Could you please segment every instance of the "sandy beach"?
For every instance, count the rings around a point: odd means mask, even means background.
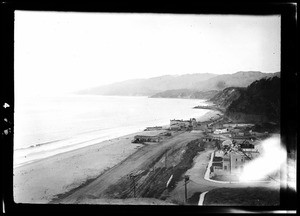
[[[131,144],[132,137],[140,133],[136,133],[106,141],[101,143],[65,153],[60,154],[35,162],[14,169],[14,201],[17,203],[47,203],[56,195],[70,190],[77,187],[89,179],[94,178],[99,175],[104,171],[120,162],[137,150],[142,144]],[[111,145],[102,145],[109,143]]]
[[[14,201],[17,203],[47,203],[58,196],[58,194],[62,194],[80,186],[88,180],[93,179],[123,161],[144,145],[140,144],[130,143],[135,135],[142,134],[143,132],[136,133],[109,140],[93,145],[57,155],[28,164],[19,167],[14,169],[14,189],[13,187]],[[210,111],[203,116],[197,119],[199,121],[207,121],[212,117],[216,118],[220,112],[216,111]]]

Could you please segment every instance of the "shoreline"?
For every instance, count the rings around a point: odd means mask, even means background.
[[[13,169],[14,175],[14,201],[17,203],[47,203],[53,199],[57,195],[71,190],[83,184],[90,179],[92,179],[102,174],[106,170],[121,162],[139,149],[143,144],[131,144],[132,137],[141,132],[139,132],[105,141],[99,143],[55,155],[20,166]],[[103,146],[104,143],[108,145]]]
[[[14,169],[31,164],[43,160],[63,154],[70,152],[76,151],[81,149],[90,147],[94,145],[98,145],[103,144],[108,142],[106,141],[110,141],[127,137],[131,137],[132,139],[135,135],[139,135],[143,133],[144,133],[145,130],[140,129],[140,131],[135,132],[123,135],[108,139],[105,139],[96,143],[89,145],[76,148],[66,151],[57,153],[52,155],[41,158],[34,159],[16,164],[14,164]],[[205,122],[210,121],[212,117],[216,117],[219,114],[223,114],[219,111],[215,110],[209,110],[208,112],[201,116],[195,119],[199,122]],[[34,146],[31,146],[27,148],[16,149],[13,151],[23,151],[31,148],[38,147],[45,145],[49,143],[53,143],[57,141],[62,141],[67,139],[63,139],[61,140],[51,141],[37,144],[33,147]],[[162,130],[167,130],[165,129],[169,128],[169,124],[167,125],[159,125],[154,127],[162,127]],[[93,140],[89,140],[78,143],[80,144],[86,143],[89,142]],[[68,148],[68,147],[69,146],[65,147]],[[72,146],[69,147],[72,148]],[[105,146],[104,144],[103,147]]]
[[[14,175],[13,182],[14,192],[13,190],[14,200],[17,203],[47,203],[56,198],[57,195],[65,193],[77,188],[86,183],[90,180],[98,177],[108,170],[125,160],[144,146],[144,144],[131,143],[134,136],[144,133],[146,131],[142,131],[107,140],[88,146],[83,147],[66,152],[61,153],[13,168]],[[202,116],[198,117],[196,121],[208,121],[213,116],[218,116],[219,111],[210,110]],[[164,125],[161,127],[165,127],[169,125]],[[166,130],[161,130],[162,132]]]
[[[60,155],[67,154],[69,153],[78,151],[85,148],[89,148],[94,146],[95,145],[99,145],[100,148],[103,148],[108,145],[102,145],[105,143],[113,142],[119,139],[125,139],[133,137],[143,132],[143,131],[139,132],[132,133],[118,137],[117,137],[110,139],[104,140],[94,144],[86,146],[81,147],[64,152],[56,153],[58,154],[53,155],[43,158],[17,164],[14,167],[14,169],[34,163],[36,163],[40,161],[49,159]],[[87,140],[86,142],[88,142]]]

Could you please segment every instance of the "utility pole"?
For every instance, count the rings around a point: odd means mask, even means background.
[[[229,169],[230,167],[230,176],[229,181],[231,185],[231,172],[232,160],[231,162],[232,158],[231,152],[229,152],[229,160],[230,164]]]
[[[185,203],[187,203],[187,183],[189,179],[189,176],[185,175]]]
[[[134,191],[134,198],[136,198],[136,188],[135,181],[135,177],[131,172],[130,177],[132,180],[133,187]]]

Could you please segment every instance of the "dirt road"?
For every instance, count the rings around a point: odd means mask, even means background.
[[[200,134],[195,134],[188,132],[184,132],[162,142],[150,144],[143,147],[126,159],[117,165],[101,175],[88,184],[80,187],[68,193],[59,196],[59,199],[54,200],[50,203],[78,203],[84,199],[89,199],[106,198],[104,193],[107,188],[112,185],[117,183],[122,177],[129,176],[130,173],[135,172],[148,168],[155,161],[159,160],[164,154],[167,151],[171,148],[181,147],[186,145],[191,141],[199,138]]]

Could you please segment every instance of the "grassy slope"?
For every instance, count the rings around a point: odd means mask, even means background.
[[[275,206],[280,204],[279,190],[267,188],[259,187],[253,188],[247,187],[249,188],[223,188],[215,189],[206,194],[204,202],[204,205],[208,205],[241,206]]]

